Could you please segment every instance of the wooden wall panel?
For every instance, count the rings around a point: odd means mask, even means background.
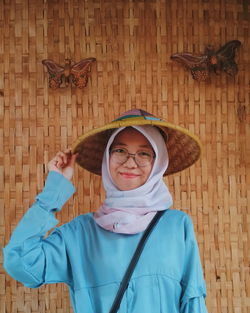
[[[36,194],[42,189],[47,172],[46,164],[56,151],[69,147],[76,138],[84,132],[112,120],[124,111],[135,107],[144,109],[164,119],[188,128],[199,136],[203,144],[203,153],[200,161],[191,168],[166,179],[175,199],[174,207],[185,211],[191,215],[196,229],[208,290],[207,304],[210,313],[248,313],[250,299],[249,258],[250,147],[249,64],[250,10],[248,1],[226,0],[176,0],[150,0],[146,1],[112,0],[6,0],[0,2],[0,160],[0,246],[4,246],[17,222],[34,200]],[[52,285],[33,290],[24,287],[9,277],[0,267],[0,313],[64,313],[71,312],[66,286]],[[203,53],[206,45],[211,44],[218,48],[226,42],[237,38],[243,43],[236,56],[239,69],[237,76],[213,75],[210,82],[198,82],[193,80],[190,73],[169,59],[172,53],[185,51]],[[67,88],[53,91],[49,89],[47,73],[41,62],[44,58],[50,58],[62,65],[67,57],[77,62],[84,57],[94,57],[98,60],[93,66],[88,85],[85,89]],[[78,191],[57,216],[62,224],[78,215],[97,208],[104,196],[100,179],[77,167],[74,182]]]

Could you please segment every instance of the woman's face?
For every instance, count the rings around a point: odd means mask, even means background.
[[[137,188],[144,184],[147,180],[151,172],[153,166],[154,160],[145,166],[141,167],[138,166],[133,157],[129,157],[124,163],[120,164],[115,160],[113,159],[112,154],[110,154],[109,165],[110,172],[112,179],[114,183],[118,189],[123,191],[130,190]],[[115,138],[111,146],[111,150],[120,148],[125,149],[131,154],[135,154],[140,151],[142,151],[146,153],[153,154],[153,149],[150,143],[141,133],[136,130],[132,128],[127,128],[119,133]]]

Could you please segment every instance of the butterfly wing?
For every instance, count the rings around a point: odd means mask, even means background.
[[[42,62],[47,68],[49,75],[49,87],[53,89],[55,89],[59,88],[62,82],[62,79],[64,75],[64,67],[61,66],[57,64],[52,60],[48,59],[43,59]]]
[[[237,74],[238,70],[237,63],[236,65],[235,59],[236,49],[240,47],[241,43],[241,42],[237,40],[233,40],[228,42],[218,50],[216,51],[215,55],[217,59],[219,69],[223,70],[224,71],[228,74],[232,76],[236,74]]]
[[[87,86],[88,79],[91,64],[97,59],[93,58],[86,58],[73,65],[71,68],[71,75],[73,84],[77,87],[81,89]]]
[[[188,69],[191,71],[192,77],[196,80],[200,81],[204,81],[208,79],[209,77],[209,73],[207,61],[207,56],[205,55],[194,55],[190,53],[183,53],[179,54],[174,54],[170,57],[172,60],[182,64],[183,65]]]

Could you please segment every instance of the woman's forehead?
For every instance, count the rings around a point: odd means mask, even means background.
[[[128,127],[118,133],[114,139],[113,144],[119,144],[117,143],[123,144],[127,144],[125,145],[132,143],[136,143],[141,146],[147,146],[152,147],[152,146],[148,139],[139,131],[131,127]]]

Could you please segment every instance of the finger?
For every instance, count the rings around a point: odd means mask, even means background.
[[[68,148],[63,151],[65,154],[69,154],[70,153],[71,155],[71,150],[72,149]]]
[[[77,153],[75,154],[73,154],[70,159],[69,161],[69,165],[72,167],[73,167],[76,161],[76,159],[78,155]]]
[[[55,170],[53,171],[57,170],[61,171],[61,169],[58,163],[55,158],[53,159],[52,160],[48,162],[48,170],[50,171]]]
[[[59,151],[56,155],[56,160],[61,164],[67,164],[68,162],[68,156],[65,152]]]
[[[69,164],[71,159],[72,155],[71,149],[65,149],[64,152],[65,155],[67,160],[67,164]]]

